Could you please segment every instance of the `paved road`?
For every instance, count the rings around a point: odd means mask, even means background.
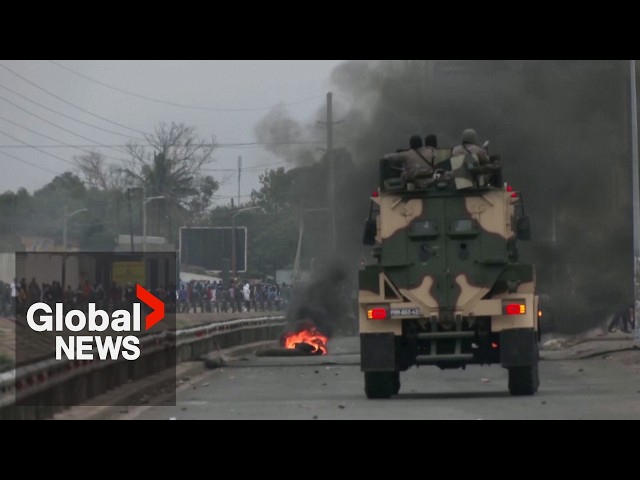
[[[545,360],[540,364],[541,386],[539,393],[532,397],[511,397],[507,391],[507,371],[497,366],[441,371],[434,367],[413,368],[402,375],[401,394],[389,400],[366,400],[363,390],[363,378],[358,365],[357,344],[352,338],[329,344],[333,354],[322,358],[244,358],[227,367],[210,371],[186,382],[179,388],[177,405],[170,407],[138,407],[119,417],[136,419],[388,419],[640,419],[640,352],[630,352],[580,360]]]

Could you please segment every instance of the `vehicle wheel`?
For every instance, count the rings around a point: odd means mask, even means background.
[[[400,372],[394,372],[393,381],[393,395],[397,395],[399,392],[401,387],[400,376]]]
[[[538,362],[533,365],[524,367],[511,367],[508,369],[509,379],[509,390],[512,395],[517,396],[532,395],[537,392],[539,385]]]
[[[365,384],[365,391],[367,398],[372,399],[390,398],[394,393],[396,384],[394,380],[395,372],[365,372],[364,376]],[[399,379],[398,381],[398,389],[399,387]]]

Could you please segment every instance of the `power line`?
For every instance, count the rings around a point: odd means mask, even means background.
[[[0,66],[14,75],[38,89],[52,96],[62,102],[88,114],[107,122],[118,126],[125,129],[130,130],[143,135],[148,135],[148,133],[142,131],[122,124],[108,119],[76,105],[53,93],[47,90],[11,69],[0,62]]]
[[[37,150],[47,155],[57,159],[71,165],[76,166],[74,163],[57,155],[53,154],[50,153],[45,150],[41,149],[37,147],[33,147]],[[13,136],[1,130],[0,129],[0,133],[21,143],[25,145],[30,145],[27,143],[22,141],[16,137]]]
[[[250,171],[259,170],[263,168],[266,168],[287,163],[286,161],[282,161],[274,163],[243,168],[243,171]],[[220,169],[212,168],[203,168],[202,171],[223,172],[237,172],[237,167],[235,168],[218,168]]]
[[[102,86],[119,92],[128,95],[149,101],[166,105],[183,108],[217,112],[223,112],[264,111],[280,106],[284,107],[296,105],[320,98],[324,95],[322,94],[283,104],[278,104],[274,106],[246,108],[228,108],[208,107],[193,105],[187,105],[146,96],[116,87],[66,67],[55,61],[50,60],[48,61],[62,69]]]
[[[18,127],[48,139],[58,142],[63,145],[58,145],[58,147],[73,148],[89,154],[95,153],[90,150],[85,149],[80,147],[67,144],[55,138],[49,136],[13,121],[1,115],[0,114],[0,118]],[[42,147],[30,145],[22,145],[19,147],[26,148],[32,148],[37,149]],[[113,157],[108,156],[103,154],[105,158],[109,158],[118,161],[125,161],[124,159],[120,159]]]
[[[14,159],[22,163],[26,164],[30,166],[55,175],[60,175],[60,173],[55,172],[44,167],[37,165],[8,153],[0,151],[0,153],[6,156]]]
[[[46,119],[14,103],[1,96],[0,95],[0,99],[8,103],[30,115],[43,121],[59,129],[67,132],[79,138],[81,138],[90,142],[96,142],[96,140],[86,137]],[[114,148],[98,143],[98,145],[108,148],[119,153],[123,153]],[[46,148],[44,147],[39,147],[31,145],[27,145],[28,147],[35,148]]]
[[[212,199],[232,198],[236,198],[239,196],[237,195],[212,195]],[[251,197],[251,194],[247,194],[249,195],[240,195],[241,198],[246,198]]]
[[[71,116],[58,111],[29,98],[2,84],[0,84],[0,87],[27,101],[43,108],[56,114],[76,122],[102,131],[120,136],[137,140],[145,140],[140,137],[135,137],[117,132],[97,126],[93,124],[75,118]],[[6,99],[4,100],[10,103],[18,108],[22,108]]]
[[[274,146],[288,146],[311,145],[322,143],[318,141],[310,141],[308,142],[254,142],[232,143],[206,143],[198,144],[198,146],[206,147],[225,148],[240,148],[251,147]],[[127,144],[111,144],[95,143],[93,144],[88,144],[68,145],[77,148],[89,148],[93,147],[116,148],[122,148],[127,147]],[[0,148],[25,148],[23,145],[0,145]],[[41,148],[64,148],[60,145],[37,145]],[[31,114],[42,120],[46,121],[46,120],[34,114]],[[185,146],[181,144],[173,145],[178,147]],[[0,99],[7,100],[0,96]],[[26,113],[31,113],[23,109]],[[56,125],[50,122],[52,125]]]

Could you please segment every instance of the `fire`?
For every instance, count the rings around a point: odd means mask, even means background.
[[[326,345],[328,341],[328,337],[324,335],[314,326],[305,325],[302,329],[297,332],[288,332],[282,335],[282,343],[286,349],[309,349],[309,353],[313,355],[326,355],[328,352]]]

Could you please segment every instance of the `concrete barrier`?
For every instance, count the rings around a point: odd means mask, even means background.
[[[72,405],[78,405],[117,386],[146,377],[182,362],[196,360],[210,352],[262,341],[277,339],[285,326],[284,316],[265,316],[263,317],[228,320],[141,337],[141,357],[132,362],[121,359],[113,361],[45,360],[0,374],[0,419],[44,419]],[[28,406],[16,405],[28,401]]]

